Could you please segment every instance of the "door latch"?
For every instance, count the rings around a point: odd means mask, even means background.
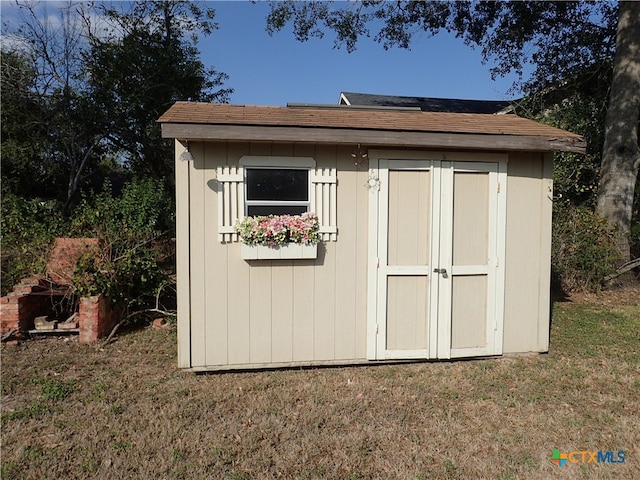
[[[446,268],[436,268],[435,270],[434,268],[434,273],[438,273],[442,274],[442,277],[446,279],[447,277],[448,279],[448,274]]]

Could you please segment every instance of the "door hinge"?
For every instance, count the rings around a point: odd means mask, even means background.
[[[380,257],[377,257],[376,260],[376,268],[379,268],[379,263],[380,265],[379,258]]]
[[[501,188],[501,184],[499,181],[497,184],[497,193],[500,193]]]
[[[376,325],[376,329],[375,333],[376,335],[379,334],[379,327],[380,326]]]

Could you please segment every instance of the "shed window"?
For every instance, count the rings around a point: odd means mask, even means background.
[[[310,207],[309,194],[309,169],[255,168],[245,168],[245,174],[246,198],[245,202],[246,214],[250,216],[274,214],[278,215],[287,214],[299,214],[309,211]]]
[[[235,227],[236,222],[245,216],[296,214],[313,211],[319,218],[321,240],[334,242],[337,238],[336,204],[337,176],[335,167],[325,168],[317,168],[315,159],[308,157],[242,156],[236,166],[221,166],[216,169],[218,200],[218,238],[220,242],[235,242],[239,240]]]

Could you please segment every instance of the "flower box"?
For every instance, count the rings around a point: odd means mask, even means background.
[[[263,259],[267,260],[288,259],[317,259],[317,244],[319,240],[319,227],[317,215],[311,212],[307,212],[300,215],[275,215],[246,217],[236,223],[236,229],[242,242],[241,247],[241,258],[247,260],[256,260]]]
[[[309,245],[293,243],[278,246],[252,245],[241,244],[241,258],[245,260],[258,260],[262,259],[267,260],[290,259],[313,259],[317,258],[317,244]]]

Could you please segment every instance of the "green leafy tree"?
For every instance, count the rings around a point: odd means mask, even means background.
[[[220,88],[227,76],[203,65],[196,44],[198,34],[209,35],[218,26],[213,22],[214,11],[194,2],[169,0],[150,2],[134,2],[129,10],[121,10],[126,4],[99,8],[109,26],[91,37],[91,48],[85,55],[92,93],[108,142],[136,173],[150,174],[156,178],[172,178],[173,166],[172,143],[162,138],[157,119],[176,100],[207,101],[227,101],[231,90]]]
[[[590,152],[599,151],[600,166],[588,165],[587,170],[599,169],[600,174],[597,195],[597,211],[618,229],[624,259],[630,257],[629,236],[632,222],[634,191],[640,165],[637,130],[640,100],[640,2],[494,2],[484,1],[462,2],[421,2],[405,1],[389,2],[373,0],[334,6],[331,2],[273,2],[267,21],[271,34],[292,23],[294,37],[303,42],[311,37],[322,37],[327,30],[336,33],[335,45],[354,50],[360,38],[371,36],[385,47],[409,48],[416,34],[429,37],[443,31],[451,32],[472,47],[480,46],[485,61],[493,61],[492,74],[498,76],[513,72],[520,74],[521,80],[516,84],[526,92],[547,103],[555,96],[556,105],[578,112],[599,114],[606,110],[606,119],[602,124],[602,137],[598,131],[590,135]],[[583,95],[591,87],[610,93],[604,97],[598,94],[598,104],[589,103]],[[529,79],[522,76],[528,64],[535,69]]]
[[[46,154],[47,148],[47,133],[41,120],[44,112],[38,98],[33,93],[36,72],[25,55],[17,51],[3,51],[1,55],[0,82],[0,97],[2,101],[0,112],[0,120],[1,134],[0,153],[2,160],[2,167],[1,171],[3,192],[20,192],[25,196],[36,194],[43,198],[56,198],[59,192],[55,189],[62,179],[52,181],[53,163]]]
[[[554,182],[554,192],[562,204],[567,203],[576,206],[584,206],[594,211],[597,199],[597,190],[604,138],[604,123],[607,106],[608,87],[611,81],[612,66],[611,62],[604,62],[561,83],[534,93],[520,100],[516,106],[516,112],[522,116],[535,119],[582,135],[587,142],[586,155],[571,153],[559,153],[555,155]]]
[[[79,266],[76,287],[79,294],[105,293],[120,305],[131,309],[143,307],[170,278],[172,266],[167,242],[175,230],[168,184],[172,179],[172,143],[161,138],[157,118],[176,100],[224,101],[231,90],[220,88],[226,76],[202,65],[196,45],[197,36],[211,34],[215,28],[214,11],[201,2],[173,0],[148,2],[44,2],[18,1],[9,8],[3,4],[1,90],[2,98],[2,282],[3,293],[18,278],[29,273],[42,273],[51,240],[56,236],[97,236],[104,247],[98,260],[88,258]],[[118,179],[97,193],[105,177]],[[168,177],[161,181],[147,177]],[[58,200],[43,202],[44,197]],[[64,218],[57,214],[64,209]]]
[[[7,178],[10,165],[13,179],[4,184],[20,195],[58,198],[65,214],[69,216],[78,191],[91,185],[100,185],[99,177],[124,165],[135,174],[150,174],[157,178],[172,179],[172,142],[162,139],[157,119],[173,102],[180,100],[225,101],[231,90],[221,88],[225,75],[203,65],[196,47],[198,36],[211,34],[216,27],[213,9],[204,8],[205,3],[182,0],[162,1],[93,3],[68,1],[64,3],[17,1],[3,21],[2,82],[2,128],[3,180]]]
[[[15,187],[22,190],[17,193],[35,196],[58,193],[64,214],[69,214],[72,200],[82,182],[91,172],[100,157],[102,146],[102,136],[95,122],[83,73],[82,54],[84,34],[82,24],[77,19],[85,14],[80,5],[68,2],[57,9],[55,14],[49,15],[46,3],[41,11],[36,2],[17,2],[17,16],[3,23],[3,32],[14,40],[3,50],[3,111],[5,106],[4,95],[8,96],[11,109],[3,118],[3,133],[5,132],[4,119],[10,123],[5,129],[12,134],[2,138],[3,151],[10,154],[8,161],[23,173]],[[42,192],[35,191],[38,182],[53,185]],[[24,183],[29,183],[28,173],[34,173],[32,188],[25,188]],[[26,146],[29,135],[35,138],[33,147]],[[24,101],[23,106],[16,105],[15,101]],[[10,68],[18,66],[15,59],[19,59],[20,68]],[[16,132],[23,129],[21,138]],[[14,112],[19,114],[15,117],[9,115]]]

